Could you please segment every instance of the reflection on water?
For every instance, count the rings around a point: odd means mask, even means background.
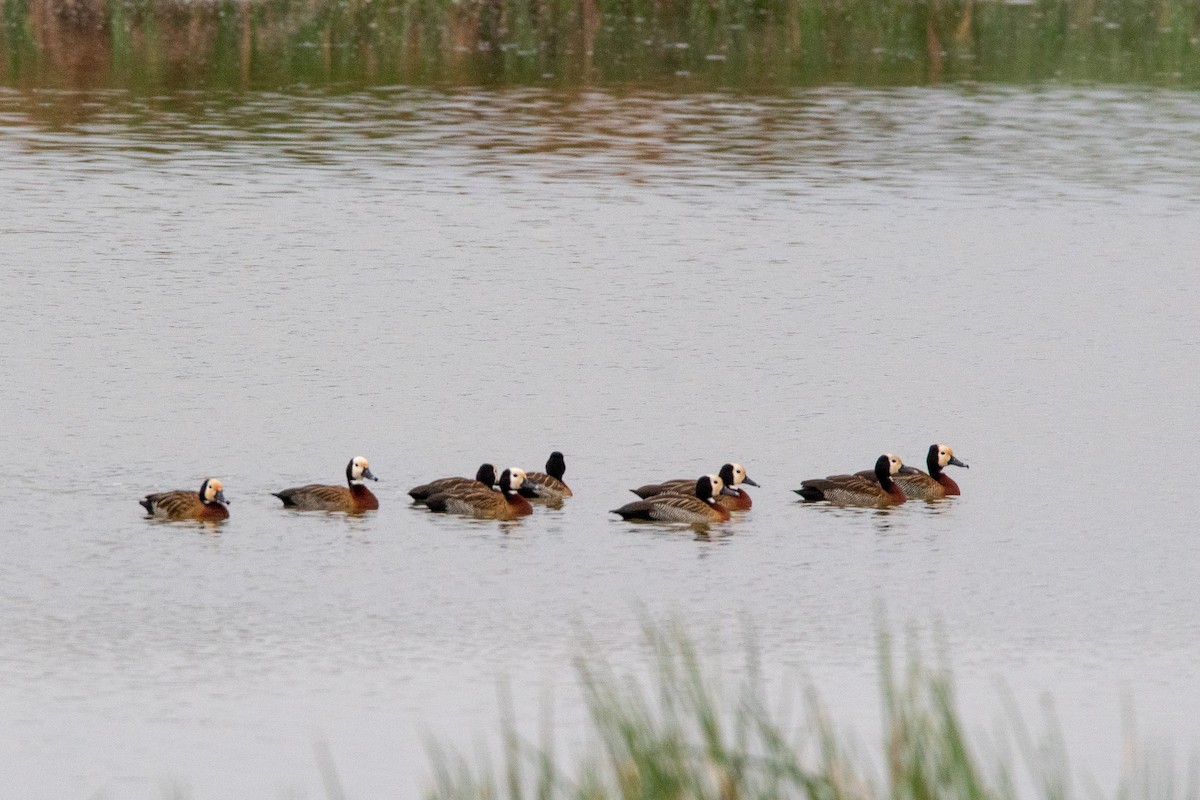
[[[492,726],[496,683],[507,676],[521,710],[552,692],[566,742],[583,714],[571,677],[572,640],[582,628],[618,666],[641,662],[637,617],[677,614],[697,625],[715,657],[740,649],[742,623],[753,619],[769,679],[802,667],[868,736],[874,723],[874,628],[880,603],[897,622],[941,620],[972,720],[992,720],[994,676],[1007,678],[1023,702],[1052,691],[1077,760],[1104,785],[1120,742],[1122,695],[1166,738],[1186,743],[1197,736],[1195,538],[1186,455],[1197,449],[1197,280],[1200,102],[1190,93],[1102,88],[860,90],[842,87],[773,95],[391,89],[348,93],[238,94],[0,91],[0,248],[5,254],[0,323],[3,560],[0,564],[0,709],[6,718],[0,752],[14,796],[158,797],[162,775],[187,780],[197,797],[321,794],[310,742],[328,739],[350,796],[415,795],[425,772],[424,731],[464,744]],[[412,510],[404,489],[435,475],[473,474],[481,460],[539,468],[552,448],[568,452],[573,499],[513,524],[496,524]],[[972,464],[956,500],[881,511],[804,507],[792,492],[806,476],[867,468],[884,449],[918,461],[933,440],[950,444]],[[706,532],[618,522],[608,513],[655,476],[699,473],[736,460],[760,482],[751,512]],[[364,516],[286,513],[269,493],[338,472],[352,453],[370,452],[382,508]],[[220,531],[146,523],[136,501],[149,490],[217,473],[235,501]]]
[[[804,176],[778,187],[798,197],[849,181],[896,187],[919,177],[942,178],[979,192],[1012,175],[1036,191],[1053,191],[1062,183],[1149,187],[1193,194],[1200,125],[1194,96],[1186,93],[1056,89],[1031,92],[921,89],[874,91],[824,88],[787,96],[683,95],[513,90],[502,92],[396,90],[327,95],[188,94],[144,98],[122,92],[0,92],[0,119],[6,123],[3,146],[28,161],[60,153],[87,159],[80,169],[102,170],[133,164],[154,167],[167,164],[200,175],[234,169],[246,158],[254,158],[257,169],[273,172],[312,167],[311,174],[348,182],[373,180],[392,169],[418,178],[451,166],[455,172],[437,176],[462,185],[474,176],[567,181],[615,177],[628,181],[664,179],[712,185]],[[1109,125],[1118,125],[1128,138],[1109,136]]]

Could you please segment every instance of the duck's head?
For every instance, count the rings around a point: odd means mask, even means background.
[[[509,495],[518,493],[521,487],[525,482],[526,478],[526,474],[524,470],[519,468],[507,468],[502,472],[498,482],[501,491]]]
[[[734,495],[736,496],[736,492],[726,486],[724,481],[719,475],[703,475],[696,481],[695,493],[698,498],[710,503],[714,503],[717,496],[721,494]]]
[[[944,445],[934,444],[930,446],[928,458],[929,461],[937,464],[939,468],[944,468],[949,465],[953,465],[965,468],[969,468],[969,466],[955,457],[952,448]]]
[[[562,452],[558,451],[553,451],[546,463],[546,473],[551,476],[561,481],[565,473],[565,460]]]
[[[483,463],[479,468],[476,474],[475,479],[479,482],[489,487],[495,486],[497,479],[494,465],[487,463]]]
[[[227,505],[229,502],[223,493],[223,485],[220,480],[213,478],[208,478],[202,484],[199,493],[202,502],[206,504],[218,503]]]
[[[735,487],[743,483],[753,486],[760,486],[755,481],[749,478],[745,469],[742,465],[735,463],[726,463],[721,469],[719,475],[722,479],[727,487]]]
[[[369,468],[369,462],[365,457],[357,456],[350,461],[346,469],[348,483],[352,485],[358,484],[362,484],[364,479],[379,481],[377,477],[373,475]]]
[[[877,459],[875,470],[876,474],[881,480],[885,476],[889,476],[900,474],[913,474],[918,471],[914,468],[905,466],[900,458],[892,454],[885,453]]]

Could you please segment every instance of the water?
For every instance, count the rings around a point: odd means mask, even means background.
[[[582,717],[570,663],[584,631],[619,666],[641,664],[639,618],[684,617],[711,656],[736,676],[750,624],[769,673],[782,683],[812,676],[837,716],[870,740],[876,720],[874,639],[880,606],[897,626],[940,627],[971,721],[987,733],[999,715],[998,679],[1035,718],[1039,696],[1053,695],[1078,769],[1110,785],[1129,707],[1156,744],[1186,757],[1198,744],[1195,481],[1200,220],[1200,104],[1194,94],[1112,88],[1012,90],[966,87],[877,91],[835,87],[773,96],[386,90],[358,93],[136,95],[0,91],[0,247],[5,291],[0,296],[1,517],[7,554],[0,566],[0,764],[14,797],[159,798],[181,787],[193,796],[324,797],[313,742],[327,741],[349,797],[416,796],[427,777],[426,735],[471,749],[495,729],[498,686],[509,684],[523,725],[552,696],[562,739],[577,740]],[[573,500],[510,526],[438,517],[407,507],[404,489],[435,476],[472,473],[482,460],[540,468],[552,448],[565,451]],[[955,471],[963,497],[879,512],[800,507],[791,491],[804,478],[865,468],[888,449],[919,465],[930,442],[948,442],[972,469]],[[761,485],[749,515],[707,532],[626,525],[609,513],[641,482],[710,472],[737,459]],[[312,480],[336,483],[355,454],[369,456],[383,508],[367,518],[285,513],[268,492]],[[209,474],[224,479],[233,518],[217,530],[145,522],[135,501],[149,491],[196,487]]]

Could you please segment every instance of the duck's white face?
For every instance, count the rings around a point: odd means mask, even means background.
[[[952,449],[943,445],[939,445],[938,450],[938,462],[939,466],[944,468],[950,464],[950,462],[954,455]]]
[[[356,457],[352,460],[351,467],[351,478],[355,481],[361,481],[365,473],[369,467],[369,463],[367,459],[363,457]]]
[[[517,468],[510,468],[510,482],[509,480],[510,489],[514,491],[519,490],[526,480],[526,473],[523,469]]]
[[[705,476],[709,479],[711,490],[708,502],[715,502],[715,500],[721,493],[724,488],[725,484],[722,478],[717,475],[710,475]]]
[[[889,465],[889,471],[891,475],[897,475],[903,466],[903,464],[900,458],[891,454],[887,454]]]
[[[746,471],[742,465],[734,463],[733,466],[733,485],[739,485],[743,483],[747,475]]]
[[[204,484],[202,494],[204,502],[209,503],[219,501],[224,503],[223,489],[223,485],[219,479],[207,479]]]

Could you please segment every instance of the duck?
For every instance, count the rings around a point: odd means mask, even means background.
[[[433,495],[446,492],[460,493],[482,489],[491,489],[496,483],[497,478],[494,465],[485,462],[479,468],[474,478],[458,477],[441,478],[412,488],[407,493],[417,505],[424,503],[427,498]]]
[[[900,486],[908,499],[917,499],[930,501],[943,499],[948,496],[956,496],[962,494],[956,482],[942,471],[948,465],[969,468],[967,464],[958,459],[950,447],[935,443],[929,447],[926,461],[929,473],[914,469],[912,474],[903,474],[893,477],[894,482]],[[875,480],[874,472],[856,474]]]
[[[536,490],[536,499],[543,502],[554,503],[573,496],[573,491],[562,481],[565,473],[565,460],[562,452],[553,450],[545,466],[545,472],[534,471],[526,473],[526,483]]]
[[[426,497],[425,504],[432,512],[461,514],[481,519],[512,520],[533,513],[533,508],[529,501],[521,495],[520,490],[526,479],[526,472],[518,468],[508,468],[502,472],[498,481],[499,491],[481,487],[474,490],[467,490],[460,493],[445,492]]]
[[[899,457],[885,453],[876,460],[873,477],[869,479],[860,475],[836,475],[821,479],[802,480],[802,489],[793,490],[807,502],[828,501],[835,505],[884,508],[904,503],[906,499],[904,491],[892,480],[892,476],[916,473],[914,468],[905,466]]]
[[[725,463],[717,474],[723,481],[727,491],[717,497],[718,503],[729,510],[749,510],[752,506],[752,500],[748,492],[737,487],[742,483],[758,488],[759,484],[750,478],[742,465],[735,463]],[[665,493],[688,494],[696,481],[688,479],[678,479],[656,484],[649,484],[630,490],[643,499]]]
[[[667,522],[700,523],[725,522],[731,519],[730,511],[718,503],[716,498],[729,490],[718,475],[704,475],[697,479],[690,494],[661,493],[639,501],[632,502],[610,512],[620,515],[624,520],[647,520]]]
[[[197,492],[186,490],[177,490],[146,495],[139,503],[145,508],[149,516],[156,519],[177,521],[184,520],[219,521],[229,518],[228,501],[223,492],[223,483],[215,478],[206,478]]]
[[[375,510],[379,508],[378,498],[363,484],[364,479],[379,481],[369,468],[369,462],[365,457],[355,456],[346,467],[347,487],[331,485],[312,484],[286,489],[273,495],[281,500],[285,508],[353,513]]]

